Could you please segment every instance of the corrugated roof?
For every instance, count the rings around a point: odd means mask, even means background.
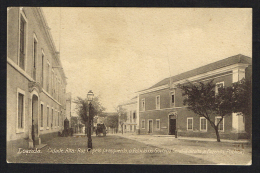
[[[222,60],[209,64],[206,65],[189,71],[171,77],[171,82],[175,82],[181,80],[201,74],[218,69],[235,64],[239,63],[252,64],[252,58],[245,56],[241,54],[237,54],[239,55],[232,56]],[[168,84],[170,80],[170,76],[169,78],[166,78],[152,86],[153,87],[147,88],[150,89],[155,88],[160,86]]]

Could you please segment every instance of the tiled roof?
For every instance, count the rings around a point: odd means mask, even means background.
[[[239,63],[252,64],[252,58],[240,54],[234,56],[226,58],[227,59],[220,60],[216,62],[191,70],[171,77],[171,82],[174,82],[191,77],[201,74],[218,69],[235,64]],[[152,86],[153,87],[147,88],[150,89],[155,88],[160,86],[168,84],[170,80],[170,76],[169,78],[166,78]]]

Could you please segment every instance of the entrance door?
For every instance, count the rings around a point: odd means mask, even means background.
[[[152,133],[152,120],[149,120],[149,133]]]
[[[169,134],[171,135],[175,135],[176,127],[176,119],[171,119],[171,118],[170,116],[169,123]]]

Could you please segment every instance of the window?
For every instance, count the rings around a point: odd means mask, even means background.
[[[134,112],[133,115],[134,123],[136,123],[136,112]]]
[[[192,118],[187,118],[187,130],[193,130],[193,118],[191,117]]]
[[[175,104],[175,94],[171,94],[171,104],[174,108]]]
[[[17,96],[17,125],[16,132],[19,133],[24,132],[24,124],[25,108],[25,92],[21,90],[18,87]]]
[[[50,65],[48,61],[47,63],[47,71],[46,80],[47,84],[46,89],[47,87],[47,92],[49,92],[49,77],[50,69]]]
[[[145,99],[142,99],[141,102],[142,106],[142,110],[145,111]]]
[[[218,130],[220,131],[224,131],[224,117],[220,123],[219,122]],[[221,117],[219,116],[217,117],[215,117],[215,125],[217,125],[217,124],[221,119]]]
[[[42,49],[42,66],[41,71],[42,69],[41,74],[41,84],[43,88],[44,83],[43,85],[44,81],[44,53]]]
[[[54,110],[52,108],[52,115],[51,128],[52,128],[54,124],[53,125],[53,120],[54,116],[53,118],[54,114]]]
[[[47,129],[49,129],[49,107],[47,105],[47,119],[46,117],[47,121]]]
[[[160,96],[156,96],[156,109],[160,109]]]
[[[220,89],[224,87],[224,82],[218,82],[217,84],[216,82],[215,93],[217,95]]]
[[[43,104],[41,104],[41,110],[40,108],[41,114],[41,118],[40,116],[41,120],[40,118],[41,127],[40,125],[40,130],[43,130]]]
[[[130,123],[132,123],[132,111],[130,111]]]
[[[54,78],[54,71],[52,69],[52,77],[51,75],[52,81],[52,96],[54,96],[55,90],[54,85],[55,87]]]
[[[57,121],[56,118],[57,120],[57,111],[55,111],[54,120],[54,124],[56,128],[57,124],[56,125]]]
[[[145,120],[142,120],[141,127],[143,129],[145,129]]]
[[[160,119],[156,119],[156,129],[160,129]]]
[[[20,49],[18,57],[18,63],[19,67],[23,69],[24,70],[25,70],[25,66],[26,50],[26,40],[27,36],[26,34],[27,30],[26,29],[27,25],[27,21],[25,16],[21,8],[20,13],[20,23],[19,28],[20,26],[19,31],[19,45]]]
[[[38,54],[37,50],[38,48],[37,47],[38,41],[35,34],[34,33],[33,44],[33,71],[32,69],[33,73],[33,79],[36,80],[37,65],[37,52]]]
[[[200,131],[207,131],[207,122],[206,118],[202,117],[200,117]]]
[[[124,126],[125,128],[124,129],[126,130],[126,125]]]
[[[132,125],[130,125],[130,131],[132,131]]]

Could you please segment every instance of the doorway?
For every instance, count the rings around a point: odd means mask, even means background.
[[[176,127],[176,118],[175,120],[174,115],[170,115],[169,118],[169,135],[175,135]]]
[[[35,95],[33,95],[32,100],[32,124],[31,133],[33,142],[33,146],[37,145],[39,143],[37,142],[36,142],[38,138],[38,97]]]

